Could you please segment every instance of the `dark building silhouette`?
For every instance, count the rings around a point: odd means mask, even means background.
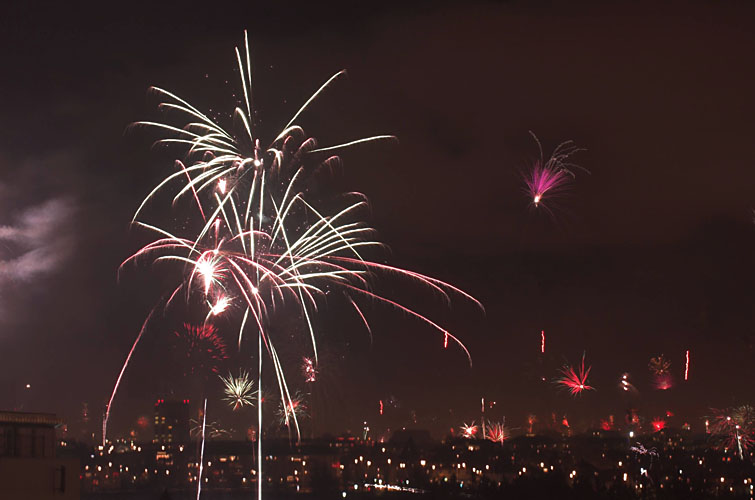
[[[49,499],[66,500],[79,499],[79,462],[75,459],[58,459],[55,452],[57,444],[55,429],[62,423],[54,414],[11,412],[0,412],[0,498],[19,500],[45,500]]]

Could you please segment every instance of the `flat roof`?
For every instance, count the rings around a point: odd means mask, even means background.
[[[19,424],[44,425],[49,426],[57,426],[63,423],[55,414],[49,413],[34,413],[26,412],[4,411],[0,411],[0,424],[6,423]]]

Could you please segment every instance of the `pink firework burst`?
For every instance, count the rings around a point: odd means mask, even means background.
[[[555,383],[568,389],[571,395],[576,396],[587,390],[595,390],[593,386],[588,385],[587,380],[592,366],[585,367],[585,355],[583,354],[581,363],[576,371],[571,365],[564,365],[561,369],[562,376],[554,381]]]
[[[544,160],[542,145],[532,132],[531,134],[539,148],[540,158],[535,162],[530,171],[525,174],[526,191],[535,207],[542,207],[549,212],[551,211],[545,202],[554,200],[561,196],[575,178],[574,169],[578,168],[589,173],[586,169],[571,162],[570,157],[581,150],[571,141],[563,142],[557,146],[548,160]]]

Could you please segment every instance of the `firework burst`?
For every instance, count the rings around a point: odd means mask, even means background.
[[[376,141],[395,140],[394,136],[378,135],[322,148],[296,123],[300,116],[321,93],[345,74],[341,71],[325,82],[279,131],[271,135],[267,147],[263,147],[251,104],[251,64],[247,41],[244,51],[236,50],[243,100],[233,113],[235,129],[227,128],[173,93],[156,87],[151,90],[161,98],[160,108],[178,119],[176,123],[138,122],[134,126],[154,128],[165,135],[156,145],[181,147],[186,157],[176,163],[177,170],[163,179],[142,201],[132,223],[156,235],[156,239],[143,247],[123,263],[149,259],[155,262],[174,262],[184,267],[184,279],[175,287],[167,304],[182,295],[189,304],[206,310],[206,322],[238,310],[238,343],[240,348],[245,330],[254,330],[272,362],[285,407],[292,399],[270,329],[278,312],[285,307],[290,315],[300,318],[302,329],[308,333],[315,369],[318,363],[317,342],[312,319],[326,295],[333,289],[340,289],[370,330],[358,300],[373,301],[395,308],[439,332],[445,346],[450,340],[461,348],[471,363],[469,352],[458,338],[424,315],[372,290],[371,279],[375,274],[388,274],[404,278],[430,289],[449,302],[451,294],[460,295],[481,306],[474,298],[446,282],[365,258],[364,253],[384,246],[370,237],[375,233],[359,216],[368,208],[364,195],[350,192],[341,207],[331,212],[318,208],[310,180],[316,172],[340,162],[335,153],[345,148]],[[169,192],[173,197],[172,206],[179,208],[185,198],[195,206],[198,224],[196,230],[185,223],[171,230],[139,220],[146,208]],[[299,435],[295,413],[292,420]]]
[[[505,427],[505,419],[501,422],[488,422],[486,428],[486,432],[485,439],[502,444],[509,438],[509,431],[507,427]]]
[[[286,401],[282,401],[278,409],[277,414],[279,418],[280,424],[290,427],[290,421],[295,419],[300,420],[308,416],[308,409],[304,401],[304,395],[298,392],[296,392],[291,398]]]
[[[479,430],[478,426],[473,422],[470,424],[462,424],[461,429],[461,433],[463,437],[468,439],[472,439],[476,438]]]
[[[240,370],[238,377],[234,377],[230,372],[227,377],[219,376],[224,385],[224,400],[231,404],[234,411],[244,406],[250,406],[254,404],[255,393],[253,389],[254,385],[254,381],[250,377],[249,373],[244,370]]]
[[[664,429],[665,429],[666,425],[666,421],[662,418],[658,417],[659,418],[656,418],[651,421],[651,425],[653,429],[654,432],[659,432]]]
[[[534,134],[530,132],[539,149],[540,157],[533,165],[531,169],[525,176],[526,190],[534,207],[541,207],[552,214],[548,202],[553,201],[562,195],[575,178],[574,170],[579,169],[589,173],[586,169],[571,162],[570,157],[582,150],[574,145],[572,141],[563,142],[557,146],[548,160],[545,160],[541,143]]]
[[[651,358],[648,365],[649,369],[653,374],[657,376],[666,375],[670,373],[671,362],[665,358],[666,357],[662,354],[658,356]]]
[[[740,459],[744,459],[745,452],[749,453],[750,449],[755,445],[755,410],[752,406],[746,405],[724,410],[713,409],[712,424],[710,424],[709,429],[715,440],[719,442],[722,447],[730,449],[736,449]]]
[[[186,375],[218,373],[220,364],[228,357],[226,344],[213,325],[209,324],[199,325],[193,325],[186,323],[182,329],[174,332],[176,341],[175,347],[187,361]]]
[[[587,380],[592,366],[585,367],[585,354],[583,354],[581,363],[576,371],[571,365],[564,365],[560,371],[562,376],[553,381],[560,386],[569,390],[571,395],[576,396],[587,390],[595,390],[593,386],[588,385]]]

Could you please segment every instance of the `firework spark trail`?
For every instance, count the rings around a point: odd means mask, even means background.
[[[107,426],[111,407],[119,386],[122,378],[134,351],[144,332],[148,323],[157,307],[155,306],[145,320],[127,356],[117,379],[106,409],[102,425],[102,446],[104,447],[106,444]]]
[[[545,354],[545,333],[543,329],[541,332],[541,353]]]
[[[205,398],[204,403],[203,417],[202,428],[202,432],[201,436],[202,438],[200,456],[198,475],[197,494],[197,500],[200,500],[201,491],[201,487],[203,467],[203,459],[205,443],[206,412],[207,404],[207,398]]]
[[[688,379],[689,370],[690,362],[690,357],[689,350],[686,350],[685,359],[685,365],[684,380],[687,381]]]
[[[583,353],[581,364],[576,372],[571,365],[565,365],[560,369],[562,377],[556,379],[554,382],[568,389],[571,395],[576,396],[587,390],[595,390],[595,388],[587,384],[587,380],[592,367],[585,368],[585,354]]]

